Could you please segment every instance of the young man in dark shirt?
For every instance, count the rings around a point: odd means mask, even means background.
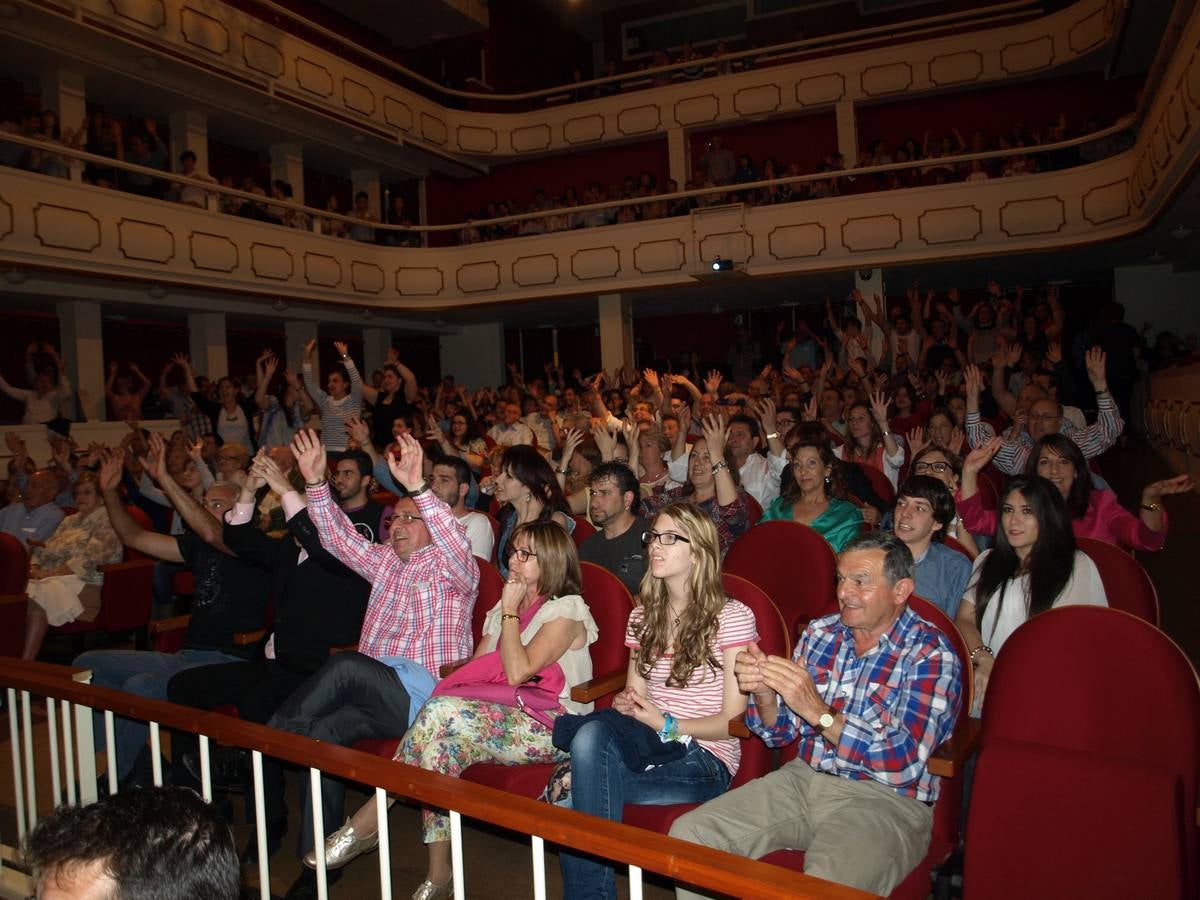
[[[649,528],[648,522],[633,512],[640,506],[640,490],[636,475],[625,463],[615,461],[602,464],[594,469],[589,478],[589,509],[591,520],[600,529],[580,545],[580,559],[595,563],[612,572],[623,582],[633,595],[637,595],[646,567],[645,550],[641,534]]]

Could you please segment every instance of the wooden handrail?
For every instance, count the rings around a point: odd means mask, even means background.
[[[191,618],[190,614],[186,614],[152,621],[148,624],[148,634],[151,636],[157,636],[169,632],[187,628]]]
[[[341,747],[227,716],[144,698],[111,689],[76,684],[58,675],[34,672],[0,658],[0,687],[11,687],[140,720],[152,721],[171,729],[206,735],[224,744],[257,751],[303,767],[315,767],[333,776],[380,787],[429,807],[457,810],[465,816],[540,837],[562,846],[583,847],[600,856],[720,892],[754,900],[780,898],[811,898],[815,900],[852,900],[874,896],[855,889],[649,832],[396,762],[375,755]]]

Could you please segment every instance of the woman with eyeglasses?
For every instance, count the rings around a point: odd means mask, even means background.
[[[899,471],[905,460],[905,450],[890,430],[887,417],[888,400],[881,391],[871,394],[870,405],[859,402],[854,403],[849,410],[847,417],[847,443],[834,451],[840,459],[874,467],[886,475],[894,488],[898,486]]]
[[[992,667],[1008,636],[1031,617],[1052,608],[1067,605],[1107,605],[1106,595],[1095,565],[1087,555],[1077,550],[1069,513],[1061,494],[1050,481],[1038,476],[1018,476],[1008,481],[1002,501],[993,545],[976,559],[968,588],[955,619],[969,649],[974,671],[975,716],[981,707]]]
[[[685,745],[681,757],[638,773],[627,767],[612,731],[601,722],[589,721],[577,729],[570,744],[571,785],[570,806],[579,811],[620,822],[626,803],[659,805],[705,801],[724,792],[738,768],[741,746],[728,733],[728,720],[746,710],[746,697],[738,689],[734,671],[735,654],[757,638],[755,615],[742,603],[726,597],[721,580],[717,531],[710,515],[692,503],[676,502],[662,506],[645,538],[649,560],[636,607],[630,616],[625,641],[631,652],[625,688],[615,696],[612,708],[657,732],[659,742]],[[616,897],[614,867],[564,851],[560,855],[564,881],[564,896],[577,900]]]
[[[979,547],[976,537],[963,523],[961,516],[957,511],[957,497],[963,465],[962,460],[953,452],[930,443],[914,455],[909,475],[927,475],[942,481],[956,498],[956,515],[945,531],[945,536],[955,539],[974,558],[978,555]],[[975,534],[986,535],[989,540],[994,530],[994,524]]]
[[[511,537],[507,580],[498,603],[488,612],[473,660],[493,653],[511,684],[522,684],[555,664],[561,668],[566,681],[559,698],[561,711],[585,715],[593,706],[572,701],[570,688],[593,676],[589,647],[598,637],[597,625],[580,593],[582,581],[578,556],[572,540],[561,528],[547,521],[519,525]],[[515,706],[460,696],[434,696],[423,704],[397,750],[396,761],[456,778],[473,763],[491,761],[509,765],[559,761],[565,756],[551,744],[552,729]],[[429,852],[426,877],[413,896],[414,900],[434,900],[453,896],[449,817],[427,808],[423,812],[423,838]],[[377,805],[372,799],[325,841],[326,867],[336,869],[377,846]],[[316,868],[315,850],[303,859],[308,868]]]
[[[518,526],[534,522],[552,522],[562,527],[568,536],[574,531],[575,523],[560,486],[550,465],[532,446],[515,445],[504,450],[494,480],[494,495],[497,501],[506,506],[500,512],[501,531],[497,545],[498,566],[503,577],[508,575],[508,549],[514,529]]]
[[[792,477],[784,486],[781,493],[763,513],[762,522],[780,520],[795,521],[813,528],[838,552],[859,533],[863,520],[862,511],[848,500],[836,461],[828,442],[802,438],[793,444],[790,454]]]
[[[1035,444],[1026,463],[1025,477],[1042,476],[1057,488],[1066,503],[1075,537],[1091,538],[1132,550],[1158,551],[1164,547],[1167,534],[1167,516],[1162,501],[1164,496],[1192,491],[1194,485],[1190,476],[1184,475],[1151,483],[1143,489],[1138,517],[1122,507],[1112,490],[1094,488],[1086,460],[1076,443],[1064,435],[1054,433],[1042,437]],[[984,509],[978,493],[978,474],[1002,445],[998,437],[972,451],[964,464],[958,506],[963,522],[972,530],[978,532],[995,527],[997,512]]]

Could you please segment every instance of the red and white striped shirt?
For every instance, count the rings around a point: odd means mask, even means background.
[[[373,543],[361,535],[331,497],[328,483],[306,488],[309,514],[317,529],[323,547],[372,585],[357,650],[377,660],[396,655],[419,663],[436,676],[440,666],[470,657],[472,650],[471,618],[478,591],[479,571],[463,526],[457,521],[446,504],[427,491],[414,498],[433,543],[414,552],[407,561],[399,559],[391,546]]]
[[[646,679],[649,698],[659,710],[670,713],[680,720],[706,717],[722,712],[724,698],[724,670],[699,666],[693,673],[686,687],[667,686],[674,655],[668,652],[657,660]],[[712,656],[721,661],[727,649],[745,646],[758,638],[755,616],[749,608],[737,600],[729,598],[719,614],[717,631],[711,643]],[[718,740],[697,740],[700,746],[710,751],[724,763],[732,775],[736,774],[740,761],[740,745],[736,737]],[[641,646],[635,638],[633,628],[643,618],[644,610],[640,605],[630,613],[625,645],[635,650]]]

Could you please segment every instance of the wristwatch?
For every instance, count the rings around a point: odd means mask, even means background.
[[[831,706],[819,716],[816,729],[818,734],[823,734],[825,730],[833,726],[836,718],[836,712]]]
[[[767,440],[772,440],[780,437],[780,432],[776,431],[771,432],[765,435]]]
[[[407,496],[410,498],[415,498],[429,490],[429,486],[427,482],[423,481],[420,487],[414,490],[408,491]]]
[[[1156,512],[1161,509],[1161,505],[1158,501],[1154,501],[1148,504],[1144,503],[1141,504],[1141,508],[1147,511]]]

